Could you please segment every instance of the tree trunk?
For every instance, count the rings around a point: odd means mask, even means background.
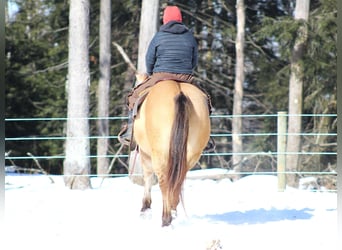
[[[301,133],[302,127],[302,121],[301,116],[302,112],[303,92],[303,69],[300,64],[304,51],[305,44],[307,39],[307,30],[305,26],[301,26],[298,31],[298,35],[292,52],[291,63],[291,73],[289,83],[289,108],[287,148],[288,153],[286,159],[286,171],[290,172],[292,173],[287,174],[287,185],[294,187],[298,187],[298,175],[293,173],[299,171],[300,154],[296,154],[301,151],[301,137],[297,134]],[[294,19],[301,20],[308,21],[310,0],[297,0],[296,3]]]
[[[100,175],[107,174],[109,165],[109,160],[106,156],[108,151],[109,141],[108,137],[109,133],[109,124],[108,120],[109,112],[109,102],[111,63],[111,0],[101,0],[100,7],[100,16],[99,39],[100,43],[99,60],[100,65],[99,66],[100,76],[99,80],[97,102],[98,100],[98,117],[100,118],[97,122],[98,135],[102,138],[97,139],[97,174]]]
[[[237,0],[236,6],[237,10],[237,34],[235,47],[236,49],[236,56],[235,77],[235,81],[234,86],[235,90],[234,95],[233,111],[232,126],[232,149],[233,153],[232,160],[233,166],[235,171],[240,172],[241,168],[242,155],[240,155],[243,151],[242,139],[240,135],[238,135],[242,133],[242,119],[240,115],[242,114],[243,87],[244,79],[244,55],[245,17],[244,0]]]
[[[69,29],[69,52],[68,59],[69,61],[67,89],[68,104],[67,109],[67,137],[65,145],[64,177],[65,185],[72,189],[85,189],[90,187],[90,161],[89,156],[90,152],[89,139],[89,125],[88,121],[89,107],[89,86],[90,82],[88,49],[89,43],[89,0],[70,0]]]
[[[137,71],[141,73],[146,73],[145,57],[148,46],[152,38],[157,31],[158,26],[159,14],[159,0],[142,0],[141,16],[140,23],[139,40],[138,63]]]

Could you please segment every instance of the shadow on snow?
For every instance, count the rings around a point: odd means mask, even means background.
[[[203,216],[199,217],[202,219],[207,219],[213,222],[225,222],[229,224],[235,225],[246,224],[260,224],[264,223],[280,221],[285,220],[309,220],[313,216],[310,212],[314,209],[305,208],[300,210],[290,209],[285,209],[279,210],[273,208],[269,210],[263,209],[253,210],[242,212],[229,212],[221,214],[215,214]]]

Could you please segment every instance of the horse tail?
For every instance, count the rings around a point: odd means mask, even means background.
[[[168,185],[167,196],[167,200],[171,202],[171,204],[175,204],[175,200],[180,199],[183,204],[182,189],[183,184],[187,171],[187,144],[189,129],[189,123],[190,107],[191,103],[187,96],[186,97],[182,91],[175,97],[175,117],[171,133],[171,137],[169,151],[168,170],[167,187]],[[178,193],[180,197],[175,197]]]

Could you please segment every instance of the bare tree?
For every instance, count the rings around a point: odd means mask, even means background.
[[[242,157],[241,153],[243,152],[242,137],[238,134],[241,134],[242,130],[242,116],[241,118],[242,110],[243,91],[244,75],[244,55],[245,33],[245,13],[244,0],[237,0],[236,4],[237,12],[237,33],[235,46],[236,50],[235,80],[234,87],[235,89],[234,94],[233,107],[232,130],[232,150],[233,152],[232,161],[234,168],[237,172],[241,170],[241,163]]]
[[[301,26],[296,34],[298,34],[296,39],[291,58],[291,73],[289,83],[289,108],[287,148],[286,151],[291,154],[286,155],[286,170],[291,173],[287,175],[287,185],[294,187],[298,186],[298,175],[294,174],[299,168],[299,163],[300,155],[298,154],[301,150],[301,138],[298,134],[302,131],[302,120],[301,116],[302,112],[303,94],[303,69],[300,63],[303,55],[307,37],[307,29],[305,26]],[[309,16],[309,12],[310,0],[297,0],[295,9],[294,18],[297,20],[302,20],[307,21]]]
[[[69,29],[69,53],[68,58],[69,62],[68,75],[68,81],[66,87],[68,101],[67,112],[67,137],[65,145],[64,178],[66,186],[72,189],[85,189],[90,187],[90,161],[89,157],[90,151],[88,114],[89,116],[89,88],[90,82],[88,49],[89,43],[89,0],[70,0]]]
[[[146,72],[145,56],[149,43],[156,32],[157,32],[159,15],[159,0],[143,0],[142,3],[141,16],[140,23],[139,40],[138,63],[137,71],[142,73]]]
[[[99,137],[97,141],[97,174],[102,175],[107,173],[109,165],[109,160],[106,156],[108,151],[109,141],[108,137],[109,133],[109,124],[108,120],[109,112],[109,95],[110,89],[111,45],[111,0],[101,0],[100,7],[100,16],[99,39],[100,43],[99,60],[100,65],[99,66],[100,75],[98,89],[97,93],[98,111],[98,115],[99,119],[97,122],[97,128]]]

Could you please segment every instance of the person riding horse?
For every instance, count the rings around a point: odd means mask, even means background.
[[[142,92],[152,87],[158,82],[162,80],[174,80],[178,82],[194,83],[193,69],[197,66],[198,58],[198,48],[197,43],[192,33],[182,22],[182,15],[180,9],[176,6],[167,6],[164,11],[163,18],[163,24],[150,42],[146,55],[146,67],[148,76],[146,80],[134,88],[129,94],[127,98],[128,114],[128,122],[119,133],[119,139],[122,144],[129,145],[131,144],[132,133],[134,114],[133,110]],[[208,103],[209,113],[211,113],[211,105],[209,95],[206,93],[208,97]],[[211,148],[214,146],[212,145],[206,148]]]

